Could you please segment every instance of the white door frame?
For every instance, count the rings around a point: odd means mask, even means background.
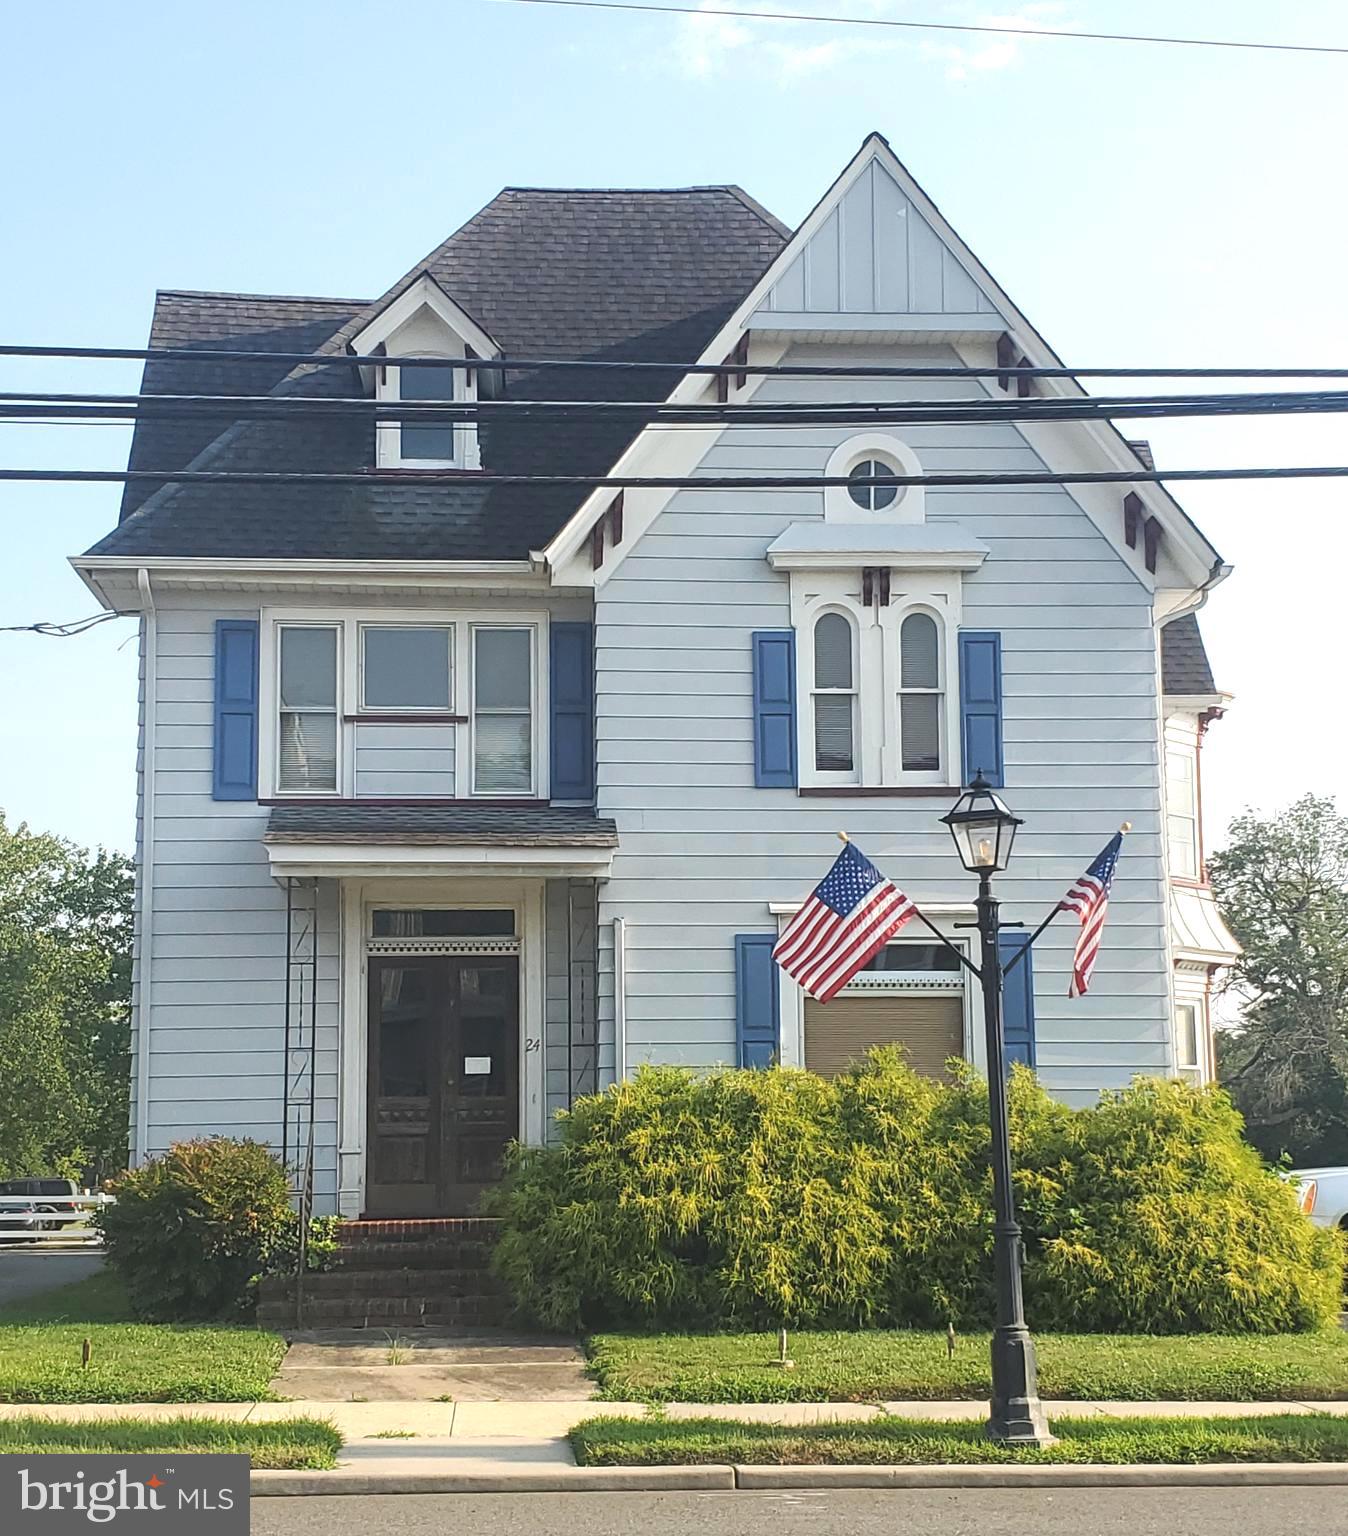
[[[546,1133],[544,1024],[545,972],[545,880],[414,878],[410,879],[343,879],[340,883],[341,978],[339,1008],[338,1211],[345,1218],[358,1217],[364,1208],[368,1095],[368,959],[369,913],[374,906],[485,908],[513,909],[520,943],[519,1139],[527,1145],[543,1145]]]

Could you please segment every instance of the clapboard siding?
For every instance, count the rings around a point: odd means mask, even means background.
[[[791,521],[822,516],[822,497],[810,492],[737,493],[680,491],[598,593],[596,605],[599,809],[619,822],[620,846],[601,896],[601,932],[610,946],[613,917],[627,921],[627,1058],[710,1066],[734,1060],[734,934],[776,931],[768,903],[802,900],[833,858],[842,827],[920,902],[968,901],[973,892],[937,819],[948,806],[942,798],[800,798],[794,791],[753,788],[751,632],[790,626],[789,583],[764,560],[765,548]],[[1035,960],[1039,1071],[1049,1088],[1076,1103],[1142,1073],[1168,1070],[1170,1007],[1161,857],[1157,653],[1148,594],[1065,488],[1024,491],[928,491],[928,521],[955,520],[991,548],[985,566],[964,578],[963,624],[1002,632],[1007,797],[1026,821],[1012,870],[998,882],[1010,916],[1036,924],[1124,819],[1134,824],[1115,887],[1108,940],[1089,999],[1066,998],[1073,935],[1065,922],[1047,932]],[[818,473],[848,431],[815,427],[803,432],[728,429],[695,473]],[[963,424],[905,433],[925,469],[1037,469],[1042,463],[1012,427]],[[931,398],[930,381],[771,381],[756,398]],[[881,352],[802,346],[789,355],[809,362],[882,361]],[[603,1023],[612,1028],[611,958],[601,946]],[[945,392],[973,395],[978,386],[941,381]],[[927,349],[921,359],[954,362],[954,355]]]
[[[354,725],[355,789],[357,796],[383,797],[452,796],[455,792],[455,727],[451,724],[360,723]]]
[[[285,893],[270,876],[262,840],[268,811],[250,802],[215,802],[211,796],[215,619],[257,617],[257,607],[196,603],[165,607],[162,598],[157,619],[157,700],[154,762],[153,927],[150,1001],[148,1141],[152,1155],[177,1139],[205,1135],[251,1136],[279,1146],[282,1131],[285,1009]],[[315,1187],[320,1209],[335,1209],[336,1180],[339,947],[335,890],[319,888]]]

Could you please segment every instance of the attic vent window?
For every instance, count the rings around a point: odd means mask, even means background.
[[[878,476],[895,474],[899,472],[894,465],[879,459],[867,459],[856,465],[848,474],[848,495],[857,506],[872,512],[880,511],[896,503],[907,487],[888,486],[859,483]]]

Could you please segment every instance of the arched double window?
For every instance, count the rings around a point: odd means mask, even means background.
[[[813,715],[815,768],[821,772],[852,772],[855,766],[856,706],[857,699],[855,629],[850,619],[838,612],[826,612],[816,621],[813,637],[814,658]]]
[[[900,656],[898,705],[901,767],[904,772],[940,772],[944,709],[940,631],[935,618],[918,610],[907,615],[900,626],[899,639]]]

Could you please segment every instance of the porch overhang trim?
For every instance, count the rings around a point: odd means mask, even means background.
[[[395,844],[370,840],[358,843],[290,842],[266,843],[270,874],[276,878],[395,878],[407,876],[443,877],[467,873],[501,878],[507,876],[599,878],[606,876],[612,862],[613,847],[517,846],[498,844],[437,845],[433,843]]]

